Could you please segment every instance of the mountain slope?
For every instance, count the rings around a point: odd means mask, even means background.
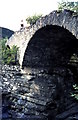
[[[2,38],[6,38],[4,37],[10,38],[13,33],[14,35],[14,31],[10,30],[6,28],[0,27],[0,40]]]

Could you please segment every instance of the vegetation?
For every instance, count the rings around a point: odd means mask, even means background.
[[[78,13],[78,2],[73,2],[63,1],[60,3],[58,3],[58,10],[61,11],[65,9],[67,9]]]
[[[14,64],[18,63],[17,59],[17,55],[18,47],[14,45],[13,45],[11,49],[5,45],[7,40],[7,38],[0,40],[0,41],[1,48],[0,55],[2,59],[2,63],[5,64]]]
[[[70,65],[71,65],[77,69],[78,65],[78,56],[75,54],[73,54],[70,59]],[[70,95],[73,97],[77,100],[78,100],[78,85],[77,84],[73,85],[74,92]],[[78,70],[74,71],[75,76],[77,76],[78,72],[76,71]],[[77,79],[77,78],[76,77],[76,79]]]
[[[75,92],[70,95],[75,98],[77,101],[78,99],[78,85],[76,83],[74,86],[73,84],[74,91]]]
[[[27,23],[31,25],[35,24],[37,20],[41,17],[43,16],[41,15],[34,15],[32,16],[30,18],[30,16],[26,19]]]

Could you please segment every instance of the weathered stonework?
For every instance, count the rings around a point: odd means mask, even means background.
[[[72,16],[75,14],[70,11],[64,10],[63,12],[59,13],[55,11],[46,16],[41,18],[33,25],[28,28],[25,28],[20,31],[17,32],[11,37],[7,43],[10,47],[13,45],[17,45],[19,48],[19,61],[20,65],[26,69],[25,75],[23,77],[21,73],[20,74],[20,69],[15,66],[2,66],[2,73],[1,77],[3,78],[1,82],[3,86],[1,87],[4,89],[3,94],[4,105],[3,103],[4,111],[7,107],[5,104],[6,99],[8,103],[10,103],[8,107],[10,112],[9,112],[13,119],[14,117],[17,118],[27,119],[27,117],[31,117],[29,120],[33,118],[33,119],[37,120],[37,116],[40,120],[44,119],[47,120],[58,120],[64,120],[77,119],[78,115],[78,103],[71,97],[70,93],[74,93],[72,87],[74,83],[75,85],[76,79],[78,83],[78,27],[78,16]],[[7,95],[6,92],[12,93],[12,95]],[[75,58],[75,60],[72,59]],[[34,119],[33,116],[32,115],[34,115]]]
[[[73,35],[73,40],[75,40],[75,38],[78,39],[78,15],[74,15],[74,13],[73,12],[68,10],[65,10],[61,12],[54,11],[44,17],[40,18],[36,23],[36,24],[33,25],[28,28],[25,28],[22,30],[14,33],[16,34],[12,35],[12,36],[7,43],[10,47],[13,45],[17,45],[19,48],[19,62],[21,66],[22,66],[24,59],[26,50],[29,44],[29,43],[32,39],[34,34],[40,30],[43,30],[41,29],[46,27],[47,30],[47,26],[56,26],[58,27],[59,25],[59,28],[62,28],[61,31],[64,30],[66,31],[67,30],[71,33],[72,33],[70,38],[72,38]],[[56,35],[57,37],[57,34]]]

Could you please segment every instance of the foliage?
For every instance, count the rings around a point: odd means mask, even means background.
[[[78,13],[78,2],[73,2],[63,1],[60,3],[58,3],[58,10],[61,11],[65,9],[67,9]]]
[[[32,16],[30,18],[30,16],[26,19],[27,23],[31,25],[35,24],[37,20],[41,17],[43,16],[41,15],[34,15]]]
[[[14,45],[13,45],[11,49],[5,45],[7,40],[8,39],[3,39],[0,41],[1,47],[0,55],[2,58],[2,63],[5,64],[16,64],[17,60],[17,55],[18,47]]]
[[[74,91],[75,92],[70,95],[75,98],[77,101],[78,99],[78,85],[76,83],[74,86],[73,84]]]

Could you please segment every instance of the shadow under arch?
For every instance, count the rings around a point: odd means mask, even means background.
[[[48,25],[38,30],[33,36],[30,40],[26,49],[25,52],[23,60],[22,67],[25,68],[23,67],[35,69],[44,70],[48,72],[49,71],[53,71],[53,69],[60,66],[60,67],[62,66],[66,67],[70,59],[73,54],[77,54],[78,42],[78,41],[75,36],[71,35],[73,34],[69,32],[69,31],[62,27],[60,27],[56,25]]]

